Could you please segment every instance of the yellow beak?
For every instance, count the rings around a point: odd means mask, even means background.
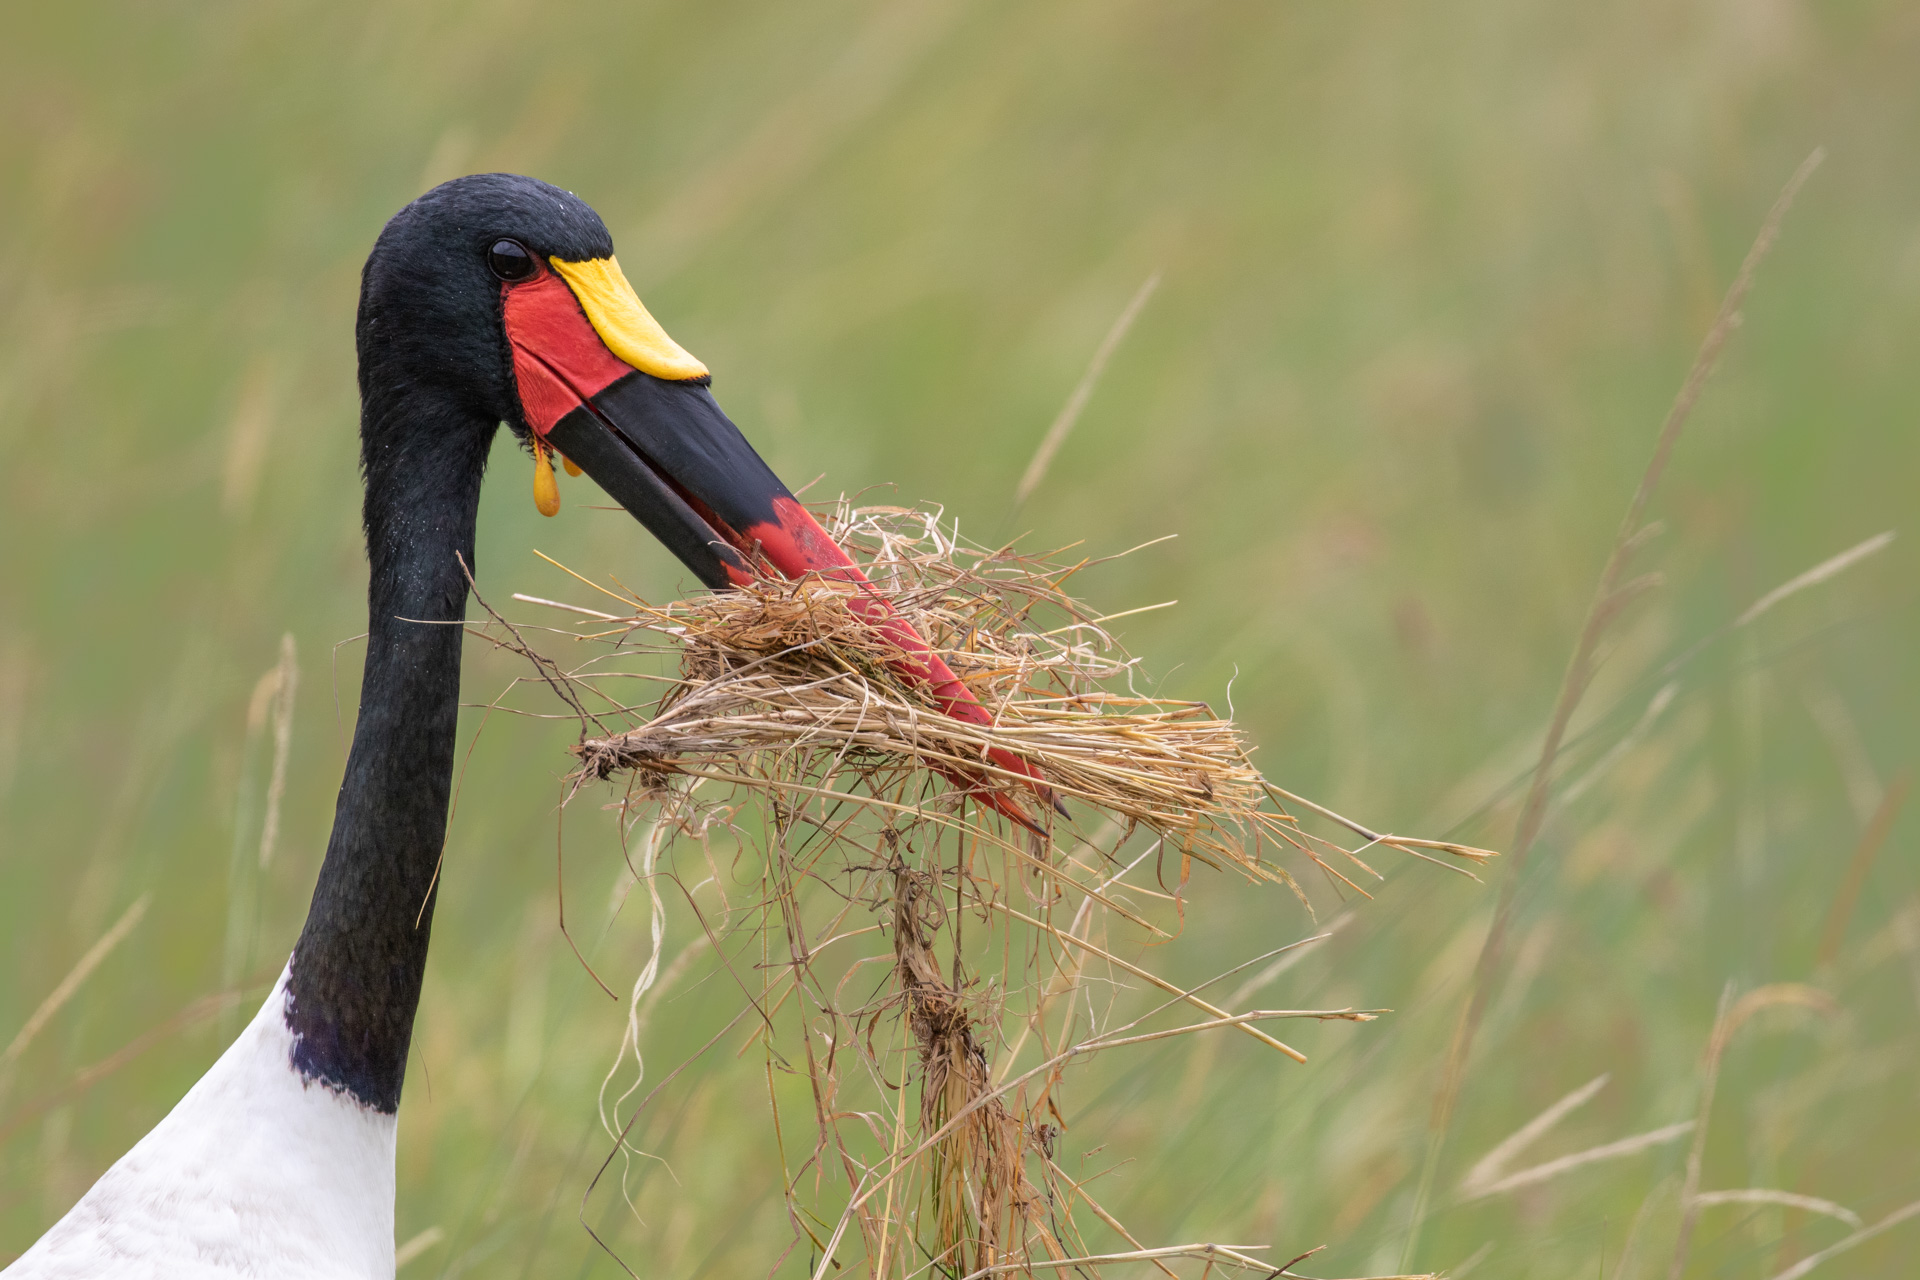
[[[708,369],[671,339],[642,304],[614,257],[571,262],[556,258],[550,259],[552,266],[567,283],[600,338],[615,356],[638,370],[666,381],[686,381],[708,376]]]

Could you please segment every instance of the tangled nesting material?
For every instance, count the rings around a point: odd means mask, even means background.
[[[894,507],[852,508],[843,502],[826,523],[883,595],[994,715],[991,725],[972,725],[941,715],[924,687],[904,681],[889,664],[905,655],[848,606],[861,587],[831,578],[760,579],[746,588],[708,594],[658,608],[634,600],[623,644],[647,633],[680,651],[680,675],[643,722],[615,733],[588,733],[577,748],[581,779],[602,780],[626,771],[659,785],[679,774],[803,796],[852,778],[865,784],[849,801],[890,808],[889,794],[929,772],[968,776],[1008,797],[1033,798],[1017,778],[986,759],[995,747],[1034,764],[1059,796],[1160,834],[1178,854],[1299,886],[1266,852],[1289,845],[1357,891],[1361,887],[1323,859],[1335,851],[1368,875],[1377,875],[1358,855],[1302,831],[1285,801],[1346,821],[1271,785],[1252,764],[1243,732],[1204,703],[1117,693],[1135,667],[1097,615],[1064,591],[1065,581],[1091,564],[971,548],[941,530],[938,512]],[[1477,862],[1490,854],[1464,845],[1382,835],[1348,824],[1366,839],[1420,855],[1429,848]],[[1051,820],[1043,806],[1030,805],[1034,822]]]
[[[740,974],[749,1045],[764,1045],[794,1239],[826,1277],[858,1250],[869,1277],[972,1277],[1188,1258],[1273,1271],[1235,1246],[1143,1246],[1053,1159],[1066,1072],[1094,1055],[1149,1040],[1231,1028],[1302,1062],[1305,1057],[1253,1024],[1282,1017],[1367,1021],[1379,1010],[1227,1010],[1117,954],[1110,929],[1170,942],[1188,922],[1184,890],[1193,859],[1304,892],[1277,858],[1292,851],[1357,890],[1348,870],[1378,876],[1354,851],[1301,827],[1292,810],[1306,808],[1375,842],[1430,860],[1435,852],[1474,863],[1492,855],[1466,846],[1377,834],[1270,784],[1253,765],[1241,730],[1205,705],[1133,693],[1134,666],[1101,618],[1066,592],[1067,582],[1092,563],[963,545],[933,511],[842,503],[822,519],[884,597],[993,714],[984,727],[952,720],[889,663],[903,655],[848,606],[858,586],[830,579],[776,580],[657,606],[623,595],[619,614],[562,606],[595,619],[573,637],[602,645],[591,660],[567,668],[515,642],[583,720],[574,787],[626,777],[625,821],[651,820],[639,866],[650,877],[679,842],[700,845],[719,898],[714,915],[686,893],[704,937],[735,949],[725,967]],[[994,747],[1034,764],[1075,818],[1064,822],[1024,782],[986,759]],[[778,1077],[804,1077],[812,1123],[785,1128]],[[888,979],[858,1003],[846,996],[857,969],[886,961]],[[1131,988],[1170,997],[1129,1021],[1116,994]],[[1116,1239],[1094,1244],[1074,1215],[1084,1205]],[[1141,1029],[1171,1007],[1202,1015],[1180,1027]],[[1091,971],[1104,973],[1105,1014],[1082,988]],[[616,1100],[612,1125],[624,1149],[640,1110],[622,1119]],[[633,680],[663,682],[658,698],[632,698]],[[656,955],[633,992],[634,1010],[659,966]],[[740,801],[755,798],[765,822],[742,821]],[[632,1087],[639,1086],[640,1044],[631,1030]],[[784,1152],[812,1150],[793,1168]]]

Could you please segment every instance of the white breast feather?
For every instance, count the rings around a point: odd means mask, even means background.
[[[240,1277],[328,1280],[391,1278],[395,1273],[393,1243],[395,1120],[323,1085],[306,1081],[289,1064],[293,1038],[285,1023],[285,971],[266,1003],[229,1049],[165,1118],[97,1182],[64,1218],[3,1273],[7,1280],[225,1280]]]

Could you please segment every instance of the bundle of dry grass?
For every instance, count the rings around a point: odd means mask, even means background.
[[[963,545],[933,511],[841,503],[823,520],[872,582],[770,580],[657,607],[624,595],[619,613],[560,605],[594,621],[571,634],[600,646],[589,661],[565,666],[514,641],[583,720],[575,787],[624,778],[626,817],[650,820],[636,873],[651,884],[678,841],[698,848],[713,869],[714,906],[686,894],[705,934],[744,959],[747,1036],[768,1054],[768,1090],[781,1116],[780,1072],[805,1081],[812,1124],[780,1136],[782,1152],[812,1149],[784,1174],[792,1224],[818,1278],[862,1255],[867,1275],[971,1277],[1137,1260],[1160,1268],[1179,1256],[1279,1273],[1241,1248],[1208,1243],[1147,1248],[1054,1161],[1063,1071],[1093,1054],[1178,1035],[1231,1027],[1301,1062],[1305,1057],[1254,1024],[1284,1018],[1369,1020],[1378,1010],[1227,1010],[1123,957],[1110,929],[1165,942],[1186,925],[1185,889],[1193,860],[1306,893],[1281,859],[1292,854],[1358,891],[1350,872],[1378,876],[1356,850],[1307,830],[1295,814],[1307,810],[1379,844],[1425,859],[1484,860],[1487,850],[1376,833],[1271,785],[1253,765],[1241,730],[1206,706],[1133,693],[1134,665],[1101,618],[1066,592],[1066,583],[1093,562]],[[984,726],[952,720],[892,664],[905,656],[856,612],[857,592],[876,592],[934,648],[992,715]],[[1158,989],[1165,1002],[1129,1018],[1077,996],[1090,972],[1102,971],[1112,992]],[[1034,767],[1074,818],[1063,818],[1019,775],[993,762],[996,750]],[[890,976],[863,1001],[846,995],[861,967],[880,961]],[[718,889],[727,862],[755,891],[745,899]],[[1182,1005],[1198,1020],[1143,1030],[1149,1019]],[[1114,1239],[1099,1248],[1083,1234],[1080,1206]],[[630,698],[634,680],[663,682],[658,698]],[[634,1009],[659,970],[656,956],[634,989]],[[637,1016],[626,1047],[640,1064]],[[715,840],[732,842],[733,858],[714,858]],[[664,909],[654,893],[656,940]]]
[[[680,676],[643,723],[612,734],[588,734],[578,747],[584,778],[605,779],[627,770],[654,781],[680,774],[799,794],[828,776],[862,782],[854,801],[884,807],[894,773],[971,777],[1003,796],[1028,795],[1015,775],[989,762],[995,748],[1034,764],[1057,794],[1158,832],[1181,854],[1293,883],[1287,872],[1262,856],[1275,841],[1294,847],[1356,890],[1360,888],[1320,855],[1332,849],[1369,875],[1376,874],[1355,853],[1305,834],[1284,806],[1288,801],[1336,820],[1367,839],[1419,855],[1433,849],[1477,862],[1487,851],[1450,843],[1376,834],[1270,784],[1252,764],[1242,731],[1207,705],[1115,693],[1134,666],[1098,618],[1063,590],[1064,581],[1090,564],[968,548],[941,531],[936,513],[908,508],[841,506],[829,524],[856,556],[879,592],[921,634],[993,714],[993,724],[979,727],[941,715],[924,687],[904,680],[891,664],[907,656],[848,606],[865,587],[833,579],[773,580],[655,608],[634,599],[621,643],[632,646],[635,632],[658,635],[682,654]],[[1036,619],[1065,621],[1043,631]]]

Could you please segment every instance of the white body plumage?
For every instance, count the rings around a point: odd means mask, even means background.
[[[230,1280],[239,1276],[291,1280],[369,1280],[394,1276],[395,1117],[364,1105],[348,1094],[302,1077],[290,1062],[293,1039],[285,1020],[287,976],[284,972],[265,1004],[226,1052],[159,1124],[110,1169],[54,1227],[3,1273],[7,1280]]]

